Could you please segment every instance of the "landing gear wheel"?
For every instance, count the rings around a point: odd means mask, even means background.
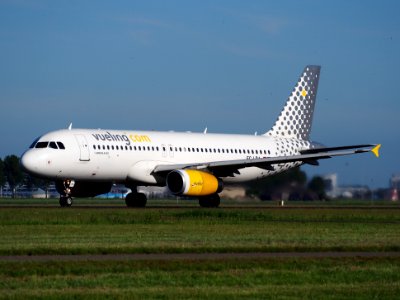
[[[213,195],[202,197],[199,198],[199,204],[201,207],[214,208],[215,208],[219,207],[220,203],[220,198],[218,194],[215,194]]]
[[[147,202],[147,198],[145,194],[141,193],[130,193],[126,196],[125,200],[127,207],[145,207]]]
[[[67,196],[60,196],[59,202],[61,207],[69,207],[71,206],[73,202],[71,197]]]

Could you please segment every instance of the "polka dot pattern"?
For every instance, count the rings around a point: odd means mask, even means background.
[[[276,137],[293,138],[303,140],[309,140],[315,103],[320,71],[320,66],[307,66],[303,71],[300,78],[288,99],[284,108],[278,118],[275,124],[270,131],[266,133],[266,135]]]

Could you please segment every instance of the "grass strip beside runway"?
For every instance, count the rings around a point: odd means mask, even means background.
[[[400,215],[398,209],[343,209],[333,208],[293,209],[259,208],[201,209],[190,207],[178,209],[172,208],[132,209],[114,208],[29,208],[22,206],[17,208],[0,207],[0,255],[98,254],[109,253],[110,258],[98,260],[64,260],[59,256],[50,260],[35,261],[27,259],[21,261],[2,259],[0,263],[0,298],[19,298],[24,299],[47,298],[57,299],[74,298],[100,298],[143,299],[147,298],[224,299],[230,298],[273,299],[396,299],[400,292],[400,257],[395,255],[388,257],[323,257],[274,257],[228,257],[204,259],[162,259],[150,260],[117,259],[119,253],[221,253],[315,251],[400,251]]]
[[[233,259],[198,261],[194,260],[178,261],[138,261],[56,262],[0,262],[0,298],[21,298],[26,299],[44,297],[55,299],[68,298],[115,298],[138,299],[155,298],[174,299],[178,298],[193,299],[199,298],[222,299],[230,298],[287,299],[309,298],[320,299],[396,299],[400,292],[400,259],[386,258],[328,258],[249,259],[243,260]]]
[[[259,209],[197,209],[193,208],[175,209],[86,209],[74,208],[66,209],[24,208],[0,208],[0,255],[71,254],[141,253],[226,252],[344,251],[400,251],[400,215],[397,209],[348,209],[299,209],[293,210]]]

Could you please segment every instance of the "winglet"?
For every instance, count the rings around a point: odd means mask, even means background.
[[[376,157],[379,157],[379,151],[381,147],[381,144],[376,145],[371,151],[372,152],[373,152]]]

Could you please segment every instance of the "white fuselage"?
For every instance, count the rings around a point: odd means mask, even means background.
[[[77,129],[52,131],[40,137],[39,142],[53,142],[53,147],[37,148],[31,148],[25,152],[22,158],[22,164],[29,172],[39,176],[55,180],[69,179],[91,181],[108,181],[124,183],[128,180],[133,180],[143,185],[161,185],[151,171],[158,165],[209,162],[284,156],[300,154],[298,151],[310,148],[310,143],[302,140],[263,136],[225,134],[161,132],[151,131],[134,131]],[[300,162],[276,165],[274,171],[255,167],[241,168],[239,173],[222,178],[224,182],[239,182],[251,180],[274,174],[300,164]],[[65,149],[55,146],[61,142]]]

